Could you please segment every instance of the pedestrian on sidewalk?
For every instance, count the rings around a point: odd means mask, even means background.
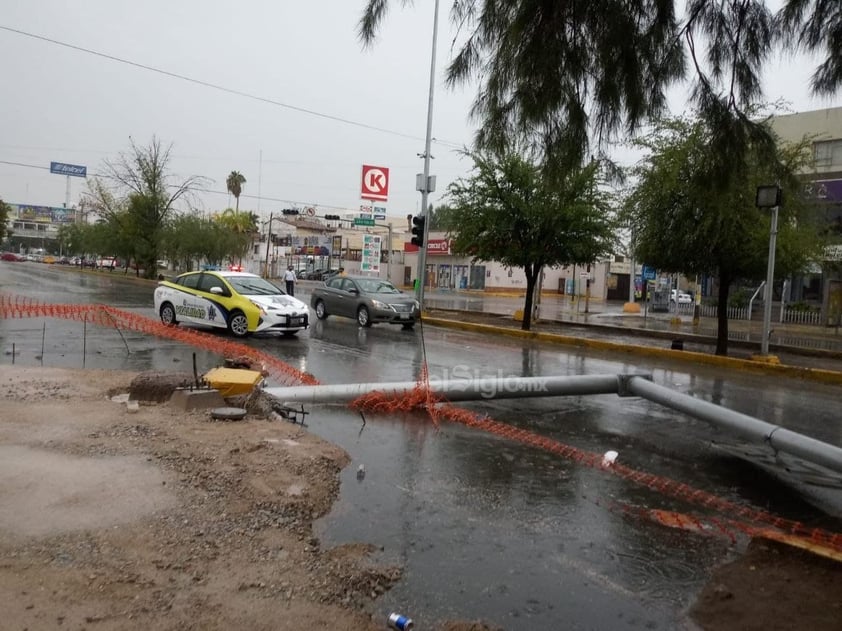
[[[294,269],[292,265],[290,265],[284,275],[284,279],[286,287],[286,293],[290,295],[290,296],[294,296],[294,292],[296,279],[296,275]]]

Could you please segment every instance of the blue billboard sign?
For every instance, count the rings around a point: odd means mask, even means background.
[[[86,177],[86,166],[68,164],[57,162],[50,162],[50,173],[78,177]]]
[[[642,268],[642,275],[644,280],[655,280],[656,276],[656,270],[653,266],[643,265]]]

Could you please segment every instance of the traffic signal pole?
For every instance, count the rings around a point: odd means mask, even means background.
[[[435,78],[436,60],[437,30],[439,10],[439,0],[435,1],[432,42],[427,119],[424,156],[423,179],[420,186],[421,202],[420,216],[426,218],[428,214],[428,199],[430,191],[430,172],[432,124]],[[429,226],[425,220],[424,225],[424,235],[423,244],[419,249],[417,275],[416,297],[423,313],[424,290],[426,279],[426,256]]]

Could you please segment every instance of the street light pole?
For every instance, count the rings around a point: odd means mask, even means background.
[[[428,217],[428,196],[431,191],[430,180],[431,141],[436,62],[437,31],[439,8],[439,0],[435,0],[433,28],[427,119],[425,142],[423,179],[419,187],[422,196],[421,203],[420,216]],[[426,256],[429,226],[429,222],[425,221],[423,242],[419,249],[417,275],[418,282],[416,290],[416,296],[423,311],[424,288],[426,280]]]
[[[764,303],[763,334],[761,348],[761,355],[768,356],[771,319],[771,312],[773,292],[774,270],[776,250],[776,239],[779,207],[777,205],[772,208],[768,261],[767,273],[765,291],[766,291],[766,299]]]
[[[758,186],[756,196],[756,206],[762,209],[767,208],[771,209],[771,218],[769,248],[766,283],[765,284],[766,298],[764,302],[763,327],[761,345],[761,357],[768,359],[771,318],[771,307],[773,292],[774,271],[776,248],[776,241],[779,207],[782,200],[782,192],[778,184],[769,186]]]

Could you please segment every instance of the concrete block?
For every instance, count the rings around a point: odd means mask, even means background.
[[[214,389],[199,389],[177,388],[170,397],[170,405],[182,410],[205,409],[224,407],[226,404],[224,399],[220,393]]]

